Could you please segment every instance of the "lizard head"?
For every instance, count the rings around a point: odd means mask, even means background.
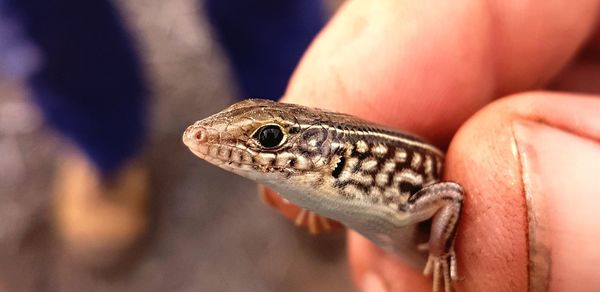
[[[323,172],[329,168],[335,168],[339,158],[334,152],[342,148],[335,141],[335,131],[324,122],[323,112],[302,106],[273,102],[269,100],[252,99],[239,102],[214,115],[199,121],[188,127],[183,136],[183,142],[194,154],[210,163],[248,178],[265,183],[302,176],[304,181],[309,177]]]

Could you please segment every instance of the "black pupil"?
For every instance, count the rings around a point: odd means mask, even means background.
[[[279,145],[282,140],[284,136],[282,131],[279,127],[274,125],[270,125],[263,128],[259,131],[258,136],[259,143],[264,147],[269,148],[275,147]]]

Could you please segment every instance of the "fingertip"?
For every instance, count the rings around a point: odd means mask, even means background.
[[[367,272],[363,277],[362,283],[359,287],[362,292],[387,292],[389,291],[385,284],[384,283],[383,279],[376,273],[372,272]]]
[[[348,231],[348,249],[349,261],[352,273],[352,277],[356,285],[364,291],[371,291],[364,289],[366,285],[372,285],[377,288],[382,287],[387,291],[392,291],[396,292],[405,291],[431,291],[431,277],[422,276],[422,271],[416,270],[405,263],[398,257],[382,250],[356,232]]]
[[[467,192],[456,242],[460,276],[466,280],[458,284],[469,291],[518,291],[554,288],[558,291],[582,291],[597,283],[598,274],[592,267],[598,258],[594,250],[600,234],[588,224],[598,220],[595,209],[597,198],[594,194],[600,186],[590,173],[600,173],[600,153],[597,142],[600,138],[600,99],[575,95],[544,92],[531,92],[508,97],[488,105],[465,123],[451,143],[446,160],[446,178],[461,183]]]
[[[460,183],[466,191],[460,223],[455,244],[460,278],[465,279],[457,284],[466,291],[527,291],[527,235],[526,204],[524,198],[519,161],[511,128],[511,107],[503,102],[495,102],[479,111],[460,128],[449,147],[446,159],[445,179]]]
[[[427,1],[347,1],[310,46],[291,78],[285,94],[286,101],[308,105],[351,114],[421,136],[440,146],[446,146],[458,127],[475,112],[493,99],[506,94],[537,88],[546,84],[569,62],[591,33],[595,23],[598,1],[590,0],[575,4],[565,1],[551,1],[522,4],[518,1],[464,1],[459,4]],[[557,34],[563,41],[555,42]]]

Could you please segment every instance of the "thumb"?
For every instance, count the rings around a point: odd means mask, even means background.
[[[600,105],[600,99],[574,95],[534,92],[503,99],[489,105],[474,116],[462,127],[453,140],[448,153],[446,179],[460,182],[467,192],[456,244],[461,291],[587,291],[600,285],[600,272],[595,268],[600,261],[597,243],[600,239],[600,230],[596,224],[600,219],[597,208],[600,204]],[[378,250],[356,235],[351,235],[349,252],[353,275],[361,288],[377,283],[385,287],[385,291],[416,291],[415,284],[426,292],[429,281],[424,282],[395,259]]]
[[[595,268],[600,260],[597,243],[600,238],[600,229],[595,226],[600,220],[600,213],[596,209],[600,202],[600,99],[588,96],[535,92],[502,100],[487,107],[467,123],[457,136],[448,157],[449,177],[465,183],[469,192],[463,220],[463,233],[458,242],[464,265],[463,277],[478,280],[464,281],[464,286],[474,291],[496,289],[539,291],[586,291],[600,285],[600,272]]]

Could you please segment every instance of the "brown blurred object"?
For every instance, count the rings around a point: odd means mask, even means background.
[[[78,262],[97,268],[107,268],[118,262],[148,230],[148,204],[149,200],[148,177],[146,169],[138,163],[131,163],[112,177],[103,180],[96,170],[84,156],[72,150],[59,162],[54,191],[54,210],[56,226],[66,254]]]

